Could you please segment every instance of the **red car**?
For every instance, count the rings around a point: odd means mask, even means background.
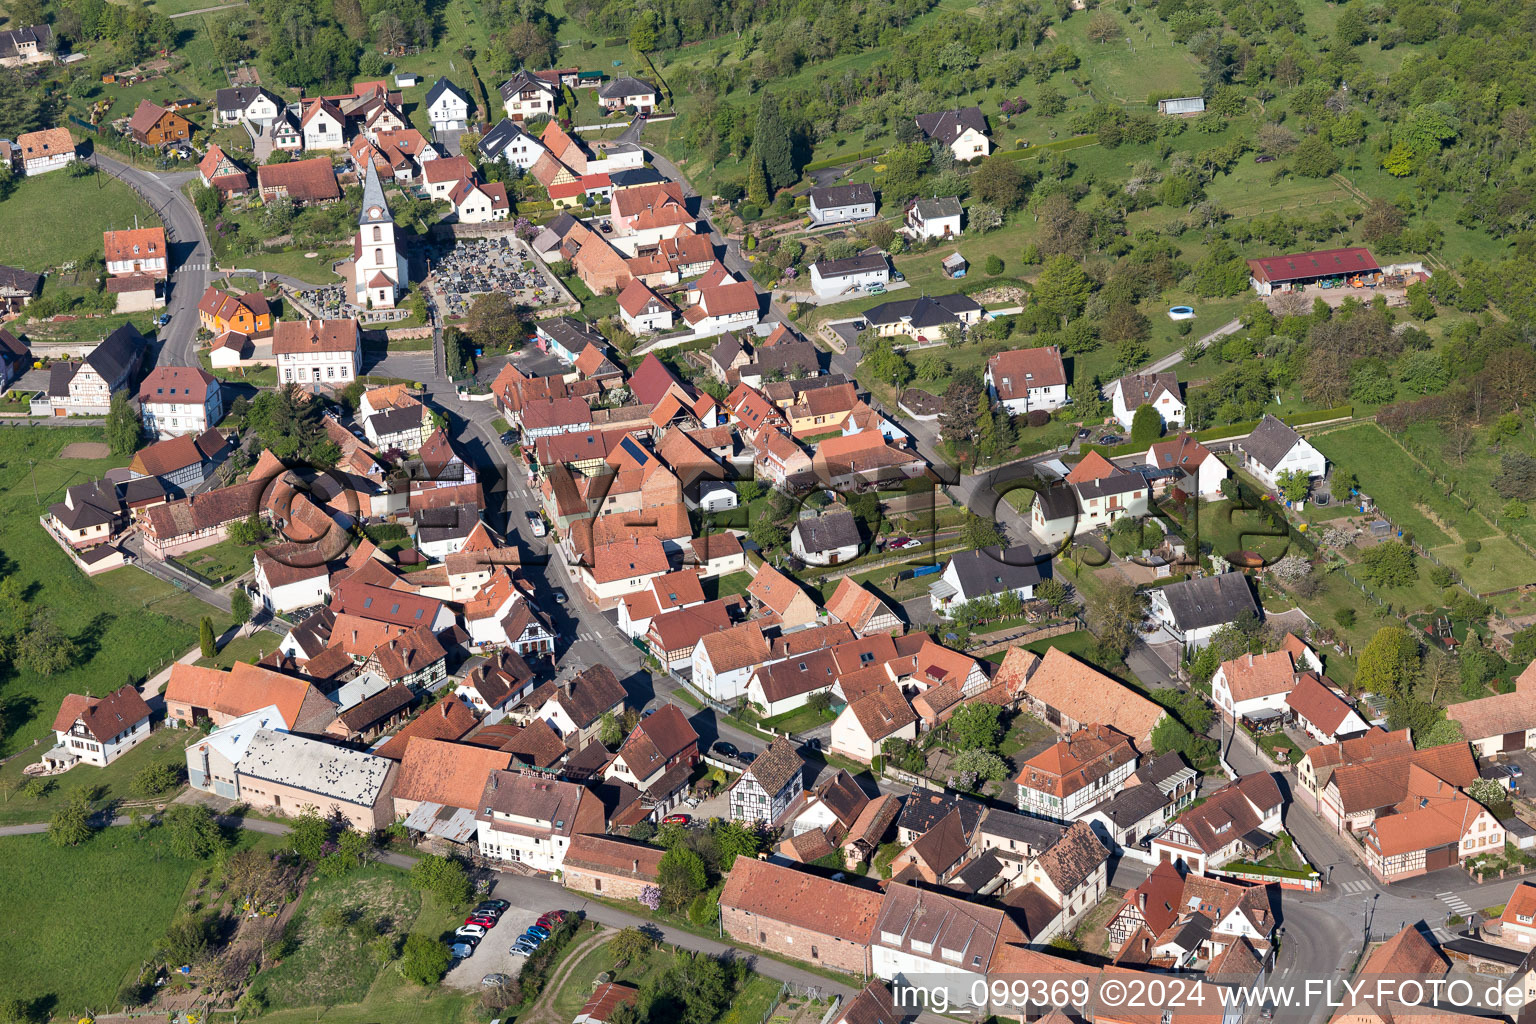
[[[687,825],[691,820],[691,816],[687,814],[672,814],[663,818],[662,824],[667,825]]]
[[[536,923],[539,926],[552,930],[566,919],[566,912],[562,910],[555,910],[546,913],[540,917]]]
[[[488,915],[472,915],[464,920],[464,924],[469,925],[479,925],[488,929],[494,927],[497,923],[497,919]]]

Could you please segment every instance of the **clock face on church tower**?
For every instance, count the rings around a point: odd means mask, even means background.
[[[377,206],[369,208],[368,215],[370,219],[379,219],[381,215],[381,210]]]

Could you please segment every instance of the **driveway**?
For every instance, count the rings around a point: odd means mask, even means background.
[[[479,944],[472,955],[454,965],[445,977],[445,984],[463,990],[474,990],[481,988],[481,978],[492,973],[503,973],[516,978],[527,958],[510,953],[510,946],[549,908],[537,909],[515,905],[509,908],[497,924]]]

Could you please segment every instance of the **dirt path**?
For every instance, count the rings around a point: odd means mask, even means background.
[[[566,1024],[565,1020],[555,1015],[551,1006],[556,994],[562,989],[567,978],[574,969],[592,950],[613,938],[614,934],[610,929],[604,928],[580,943],[567,953],[556,973],[548,979],[536,1002],[519,1018],[519,1024]]]

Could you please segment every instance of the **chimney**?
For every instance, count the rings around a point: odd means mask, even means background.
[[[497,775],[494,771],[490,776],[490,786],[493,792],[499,788],[499,780]]]
[[[441,714],[445,720],[448,716],[448,705],[446,701],[440,703]]]
[[[1147,904],[1147,895],[1145,891],[1138,891],[1138,907],[1144,914]]]

